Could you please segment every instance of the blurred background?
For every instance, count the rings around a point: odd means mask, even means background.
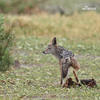
[[[72,13],[76,11],[79,12],[91,10],[95,10],[96,12],[100,12],[100,1],[98,0],[0,0],[0,12],[2,13],[21,14],[31,14],[44,12],[51,13],[51,14],[58,13],[68,15],[74,14]]]
[[[68,100],[100,100],[100,0],[0,0],[0,100]],[[94,78],[97,82],[98,88],[91,89],[86,87],[78,88],[72,88],[68,89],[60,87],[60,73],[58,61],[57,59],[50,55],[43,55],[42,53],[48,45],[54,36],[57,38],[57,43],[67,49],[72,51],[77,59],[81,66],[81,67],[77,74],[80,79],[87,79]],[[72,70],[70,70],[70,77],[75,79],[72,73]]]

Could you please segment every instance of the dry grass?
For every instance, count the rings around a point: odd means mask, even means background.
[[[100,14],[93,12],[85,13],[78,14],[76,12],[73,16],[69,17],[57,15],[50,15],[48,16],[47,14],[41,15],[25,16],[7,16],[8,18],[8,24],[9,24],[13,27],[12,30],[15,30],[15,34],[17,35],[20,34],[24,34],[38,36],[48,36],[52,37],[56,35],[60,37],[64,37],[64,36],[72,40],[82,39],[87,40],[96,40],[98,42],[99,40],[100,34]]]

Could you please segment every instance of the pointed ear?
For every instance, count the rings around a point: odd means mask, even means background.
[[[56,45],[57,44],[56,37],[54,37],[52,41],[52,45]]]

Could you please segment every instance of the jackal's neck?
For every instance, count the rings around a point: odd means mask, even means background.
[[[62,51],[60,46],[57,46],[54,53],[53,54],[56,58],[60,60],[62,57],[61,55]]]

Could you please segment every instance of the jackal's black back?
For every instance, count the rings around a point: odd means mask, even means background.
[[[57,48],[57,52],[60,58],[68,59],[69,58],[74,56],[75,55],[71,52],[73,51],[70,51],[61,46],[58,46]]]
[[[62,61],[62,77],[65,78],[68,74],[68,70],[70,66],[70,62],[71,64],[70,60],[71,62],[70,58],[75,56],[74,55],[72,52],[73,51],[70,51],[61,46],[57,46],[56,52],[55,55],[56,56]],[[62,60],[63,58],[63,62]]]

